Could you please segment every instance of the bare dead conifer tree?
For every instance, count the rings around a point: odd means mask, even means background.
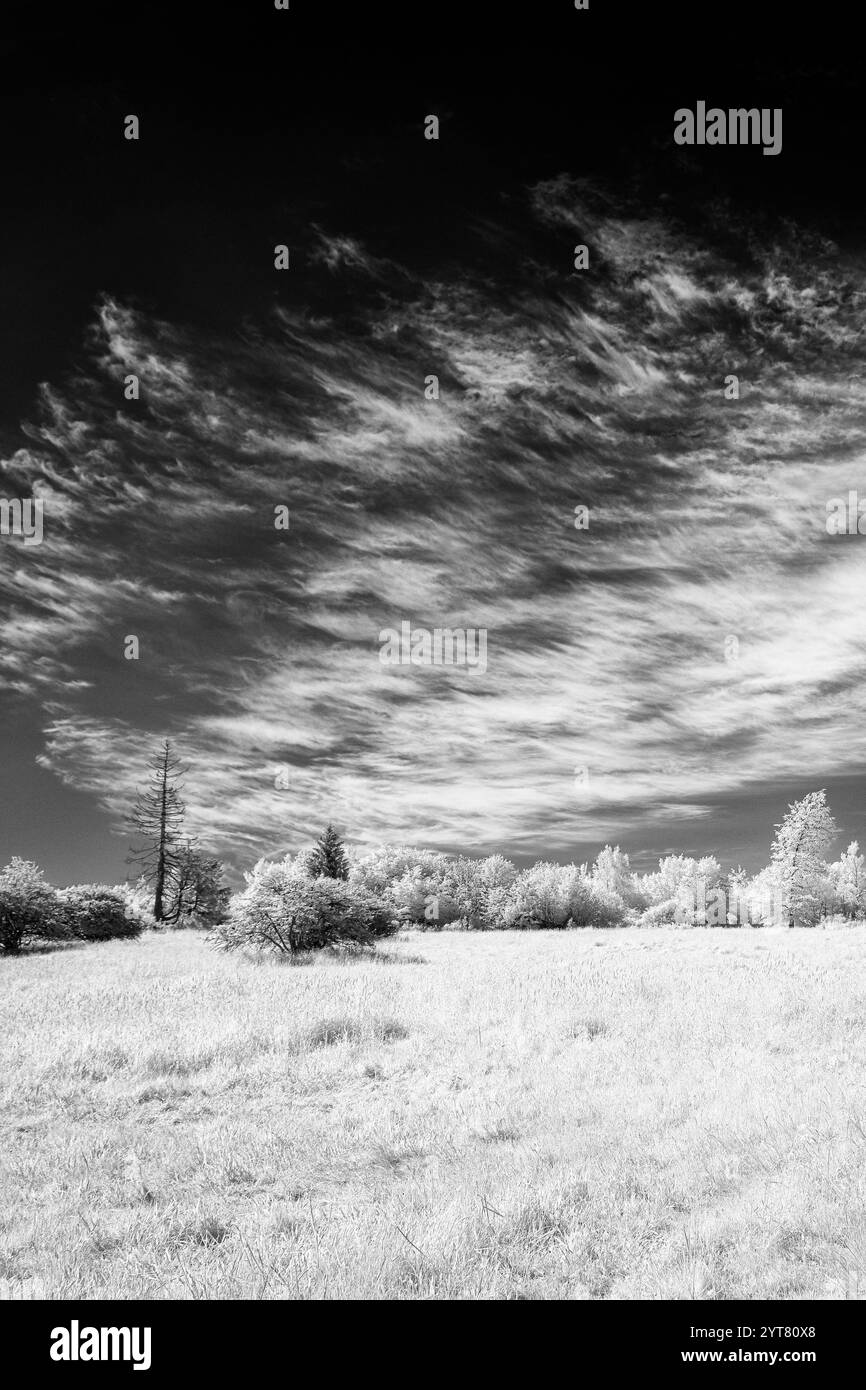
[[[185,811],[178,779],[186,772],[172,753],[170,742],[166,739],[161,749],[151,760],[149,784],[140,792],[130,818],[130,829],[144,842],[131,848],[127,861],[139,865],[146,881],[154,886],[153,916],[159,922],[165,920],[167,892],[181,855],[182,847],[180,834]]]

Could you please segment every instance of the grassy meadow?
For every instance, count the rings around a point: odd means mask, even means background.
[[[401,934],[372,957],[285,964],[221,956],[196,932],[29,953],[0,963],[2,1126],[0,1153],[0,1296],[7,1298],[527,1299],[856,1298],[866,1295],[866,931],[676,930]]]

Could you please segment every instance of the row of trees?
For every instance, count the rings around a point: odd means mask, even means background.
[[[605,846],[591,866],[540,862],[522,871],[500,854],[478,859],[392,844],[366,853],[348,853],[330,824],[315,846],[275,862],[262,858],[245,877],[246,887],[232,899],[219,861],[203,853],[183,831],[182,770],[167,741],[151,762],[149,782],[139,795],[130,820],[139,840],[129,857],[143,871],[136,885],[84,885],[55,891],[35,865],[16,858],[0,874],[0,950],[17,951],[28,938],[104,939],[112,935],[136,935],[144,926],[193,925],[214,928],[216,941],[229,949],[254,945],[291,953],[343,941],[369,944],[405,924],[485,930],[678,924],[811,926],[836,913],[850,919],[866,917],[866,861],[853,841],[836,862],[825,857],[838,832],[822,790],[793,803],[776,829],[768,866],[752,878],[740,867],[724,874],[716,857],[666,856],[654,873],[636,874],[619,846]]]
[[[154,922],[135,890],[126,885],[114,887],[96,884],[76,885],[58,890],[47,882],[43,873],[33,862],[14,857],[0,872],[0,952],[16,955],[24,945],[34,942],[91,941],[134,937]]]
[[[217,938],[228,947],[254,944],[293,951],[340,938],[338,919],[342,911],[350,940],[372,939],[405,922],[432,929],[450,926],[481,930],[681,924],[810,926],[835,913],[851,918],[866,916],[866,869],[856,841],[833,863],[825,855],[837,832],[823,790],[792,804],[776,831],[768,867],[750,878],[741,867],[724,874],[716,857],[666,856],[653,873],[635,874],[620,846],[605,846],[591,866],[540,862],[522,871],[501,855],[475,859],[405,846],[386,846],[364,854],[348,854],[330,825],[315,847],[277,861],[260,860],[233,901],[226,923],[217,929]]]

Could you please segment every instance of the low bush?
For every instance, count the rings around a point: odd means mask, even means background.
[[[596,885],[574,865],[564,866],[553,863],[538,863],[518,875],[506,893],[500,925],[507,928],[528,929],[556,929],[570,927],[613,927],[622,925],[626,918],[625,904],[617,894],[608,892]]]
[[[135,883],[126,883],[115,885],[112,890],[121,897],[126,905],[128,914],[141,922],[143,930],[155,929],[157,924],[152,911],[154,898],[153,890],[141,879]]]
[[[606,929],[621,927],[627,924],[629,917],[629,911],[623,899],[617,893],[608,891],[590,881],[584,880],[585,892],[581,892],[574,902],[568,927],[592,927]]]
[[[101,885],[76,885],[57,891],[57,911],[59,934],[74,939],[91,941],[138,937],[146,924],[146,916],[135,907],[120,890]]]
[[[57,896],[54,889],[46,882],[42,871],[33,863],[15,856],[0,873],[0,951],[9,954],[17,954],[25,943],[33,939],[52,939],[62,934],[57,917]]]
[[[421,926],[437,928],[443,923],[438,907],[450,861],[446,855],[438,851],[422,850],[403,845],[379,847],[356,859],[351,867],[349,881],[352,887],[387,905],[399,919]]]
[[[402,923],[391,907],[343,880],[324,877],[309,879],[292,872],[292,865],[260,863],[247,878],[247,888],[233,899],[227,919],[212,931],[213,942],[224,950],[253,949],[291,955],[341,945],[370,945],[396,931]]]
[[[683,925],[683,910],[679,899],[673,898],[650,906],[637,917],[636,926],[643,928],[650,928],[676,924]]]

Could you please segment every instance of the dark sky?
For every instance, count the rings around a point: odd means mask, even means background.
[[[406,840],[446,849],[572,859],[618,840],[642,868],[666,851],[710,852],[757,869],[789,800],[825,785],[843,835],[863,838],[862,538],[826,535],[826,499],[866,486],[862,460],[865,209],[856,166],[864,135],[860,70],[839,27],[798,32],[790,11],[730,7],[703,22],[668,7],[472,7],[313,6],[294,1],[287,15],[265,4],[196,8],[187,29],[161,7],[28,11],[4,35],[0,432],[4,496],[45,498],[45,541],[38,547],[0,536],[0,672],[4,781],[0,852],[36,858],[55,881],[124,877],[123,815],[153,743],[169,735],[187,760],[190,825],[238,871],[263,853],[301,846],[332,816],[352,842]],[[425,626],[486,627],[486,672],[382,668],[377,633],[406,619]],[[697,103],[784,108],[783,150],[674,147],[673,111]],[[125,404],[119,385],[128,370],[142,375],[142,401]],[[728,371],[741,375],[742,399],[726,405],[721,386]],[[592,270],[573,273],[574,243],[591,246]],[[275,504],[291,507],[291,532],[273,533]],[[291,271],[274,272],[273,246],[291,246]],[[440,375],[441,401],[424,403],[424,376]],[[128,112],[141,118],[140,142],[121,138]],[[590,530],[574,532],[573,507],[591,506]],[[440,141],[422,139],[428,112],[441,118]],[[123,639],[140,636],[140,661],[123,661]]]

